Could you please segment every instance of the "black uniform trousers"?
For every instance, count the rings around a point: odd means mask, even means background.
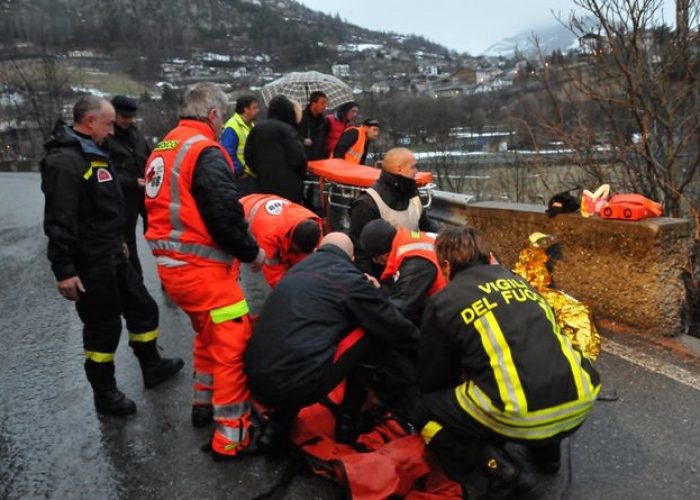
[[[406,353],[390,348],[382,341],[365,335],[352,345],[335,360],[330,360],[320,370],[320,375],[316,383],[288,392],[282,397],[278,394],[272,397],[266,397],[264,388],[251,387],[251,391],[257,400],[264,404],[275,408],[275,419],[288,427],[301,409],[312,404],[325,401],[328,394],[345,379],[344,399],[339,406],[339,411],[352,420],[359,420],[361,410],[367,398],[369,389],[373,389],[383,402],[400,414],[409,414],[415,401],[415,365],[412,354]]]
[[[121,317],[125,317],[131,345],[152,343],[157,335],[158,321],[158,306],[147,290],[142,280],[124,255],[120,253],[95,261],[79,264],[77,272],[86,291],[81,293],[76,305],[77,312],[84,325],[83,332],[83,342],[86,353],[98,353],[93,361],[100,359],[100,354],[110,355],[116,351],[121,333]]]
[[[129,259],[134,269],[141,278],[143,277],[142,267],[138,255],[136,239],[136,230],[139,214],[143,217],[144,231],[147,226],[146,214],[143,200],[143,196],[125,195],[125,215],[124,238],[126,244],[129,251]]]

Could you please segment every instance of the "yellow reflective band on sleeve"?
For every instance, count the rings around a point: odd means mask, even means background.
[[[159,331],[156,327],[156,329],[149,331],[141,333],[129,333],[129,342],[149,342],[157,339],[159,335]]]
[[[490,364],[493,371],[501,399],[504,404],[504,412],[509,413],[527,413],[527,403],[522,385],[519,378],[511,352],[504,335],[493,313],[490,311],[473,323],[480,336],[483,346],[489,358]]]
[[[434,421],[429,421],[423,428],[421,431],[421,435],[426,445],[429,444],[436,434],[441,431],[443,427],[438,423]]]
[[[90,360],[97,363],[104,363],[113,362],[115,357],[115,353],[104,353],[93,351],[85,351],[85,357]]]
[[[242,299],[242,301],[223,307],[211,310],[210,313],[212,320],[215,324],[219,324],[231,320],[239,318],[249,313],[249,308],[246,301]]]
[[[84,180],[89,180],[91,177],[93,173],[93,169],[96,168],[107,168],[109,164],[105,161],[95,160],[97,161],[92,161],[90,162],[90,166],[83,176]]]

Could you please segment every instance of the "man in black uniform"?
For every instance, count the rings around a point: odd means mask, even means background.
[[[114,374],[114,358],[121,331],[121,315],[125,317],[129,335],[129,343],[140,363],[146,388],[150,388],[171,377],[184,366],[180,358],[160,358],[156,344],[158,333],[158,308],[127,258],[123,235],[124,225],[124,199],[106,151],[101,148],[107,136],[112,133],[115,113],[110,102],[87,94],[79,99],[73,109],[74,127],[69,127],[59,120],[45,146],[47,153],[41,163],[42,187],[45,197],[44,230],[49,239],[48,254],[61,296],[76,303],[77,312],[84,325],[83,338],[86,359],[85,370],[93,389],[96,409],[102,413],[123,416],[136,412],[136,404],[117,389]]]
[[[244,360],[250,390],[255,399],[276,409],[275,415],[261,437],[261,444],[275,448],[284,443],[291,423],[300,409],[320,401],[347,376],[346,390],[336,422],[336,439],[341,442],[351,442],[356,438],[361,406],[364,402],[368,370],[358,368],[362,365],[382,364],[388,353],[394,353],[391,359],[396,383],[385,392],[389,405],[407,395],[415,381],[414,365],[406,360],[416,351],[418,331],[352,263],[353,246],[348,236],[341,233],[331,233],[323,239],[319,250],[291,269],[268,297],[247,348]]]
[[[479,469],[512,494],[533,485],[527,474],[522,474],[519,465],[508,456],[501,445],[511,440],[526,446],[537,469],[545,473],[555,473],[559,468],[561,440],[581,426],[592,407],[600,389],[599,376],[587,358],[573,347],[561,332],[550,307],[527,282],[500,265],[489,265],[489,251],[477,231],[466,227],[447,227],[440,232],[436,241],[436,252],[448,284],[445,289],[429,300],[423,318],[420,342],[419,385],[423,394],[416,413],[416,424],[429,447],[435,452],[449,477],[464,484],[469,484],[469,474]]]
[[[129,252],[129,259],[139,275],[143,275],[141,265],[138,257],[135,232],[139,213],[146,228],[146,215],[144,203],[144,176],[145,164],[151,150],[144,136],[133,123],[138,107],[135,101],[125,96],[118,95],[111,101],[116,113],[114,128],[114,134],[107,139],[107,145],[109,152],[110,163],[114,168],[125,199],[125,217],[124,236]]]

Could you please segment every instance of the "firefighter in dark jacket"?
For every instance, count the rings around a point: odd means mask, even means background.
[[[137,251],[136,238],[136,228],[139,214],[141,215],[145,230],[147,222],[144,201],[144,180],[145,164],[151,150],[144,136],[133,123],[138,107],[135,101],[125,96],[118,95],[113,98],[112,103],[116,113],[114,129],[114,134],[108,137],[107,144],[111,164],[115,169],[125,200],[125,216],[126,220],[124,236],[129,252],[129,258],[135,270],[142,276],[142,270]]]
[[[353,203],[350,210],[350,235],[357,248],[360,244],[360,234],[365,225],[372,220],[381,218],[388,221],[395,227],[432,232],[437,232],[439,226],[428,217],[427,213],[423,208],[418,194],[415,178],[417,171],[415,158],[412,152],[405,148],[394,148],[387,152],[383,161],[382,172],[377,182],[358,197]],[[356,257],[356,265],[366,273],[378,274],[378,270],[373,266],[370,258],[359,248]]]
[[[96,408],[101,413],[123,416],[136,412],[136,405],[117,389],[114,374],[114,358],[121,331],[121,316],[125,317],[129,335],[129,343],[140,363],[146,388],[152,387],[169,378],[182,368],[184,362],[180,358],[169,359],[160,357],[156,345],[158,334],[158,307],[127,258],[124,242],[124,199],[106,151],[101,148],[108,134],[112,133],[115,113],[110,102],[90,95],[81,97],[73,108],[74,127],[58,122],[45,148],[47,153],[41,163],[42,187],[45,197],[44,231],[48,237],[48,254],[61,296],[76,303],[77,312],[84,325],[85,372],[93,389]]]
[[[383,219],[376,219],[366,225],[361,234],[361,243],[363,251],[372,258],[373,262],[382,267],[381,286],[401,312],[419,327],[426,300],[441,290],[446,284],[438,263],[434,248],[435,234],[418,231],[411,231],[401,228],[397,229]]]
[[[301,408],[319,401],[348,376],[345,395],[337,419],[337,440],[349,442],[356,437],[356,425],[365,395],[361,363],[376,364],[389,352],[410,357],[417,346],[417,330],[352,263],[353,246],[349,237],[341,233],[331,233],[323,239],[320,249],[292,268],[268,297],[245,353],[245,365],[250,389],[256,400],[275,409],[275,415],[261,438],[261,444],[278,446],[284,442],[292,421]],[[392,388],[398,400],[415,382],[414,365],[395,363],[397,384]]]
[[[551,308],[526,281],[499,265],[489,265],[489,252],[477,231],[467,227],[447,227],[440,232],[436,241],[436,253],[449,285],[429,300],[423,318],[420,343],[419,384],[423,395],[416,413],[416,423],[429,447],[436,453],[447,473],[455,480],[466,483],[469,473],[480,470],[500,481],[506,491],[516,492],[532,486],[527,474],[521,473],[520,465],[505,453],[502,443],[513,441],[526,445],[538,470],[553,474],[559,467],[561,439],[577,430],[587,417],[600,390],[599,376],[587,358],[572,346],[557,324]]]
[[[245,162],[256,178],[256,192],[267,194],[275,194],[296,203],[303,204],[304,182],[307,171],[307,164],[303,145],[299,138],[297,128],[302,112],[300,105],[281,95],[273,98],[268,107],[267,119],[252,129],[247,139],[244,152]]]

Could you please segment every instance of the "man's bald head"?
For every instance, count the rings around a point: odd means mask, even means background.
[[[321,242],[320,249],[327,245],[333,245],[338,247],[344,251],[351,259],[354,254],[354,247],[352,241],[349,236],[344,233],[340,232],[331,232],[324,237]]]
[[[387,173],[409,178],[415,178],[417,172],[415,156],[413,154],[409,149],[401,147],[390,149],[386,154],[383,161],[383,168]]]
[[[74,129],[79,132],[91,137],[94,142],[99,145],[103,144],[107,136],[113,134],[113,128],[115,120],[115,110],[112,104],[106,99],[88,94],[81,97],[76,103],[73,108],[74,122]]]

